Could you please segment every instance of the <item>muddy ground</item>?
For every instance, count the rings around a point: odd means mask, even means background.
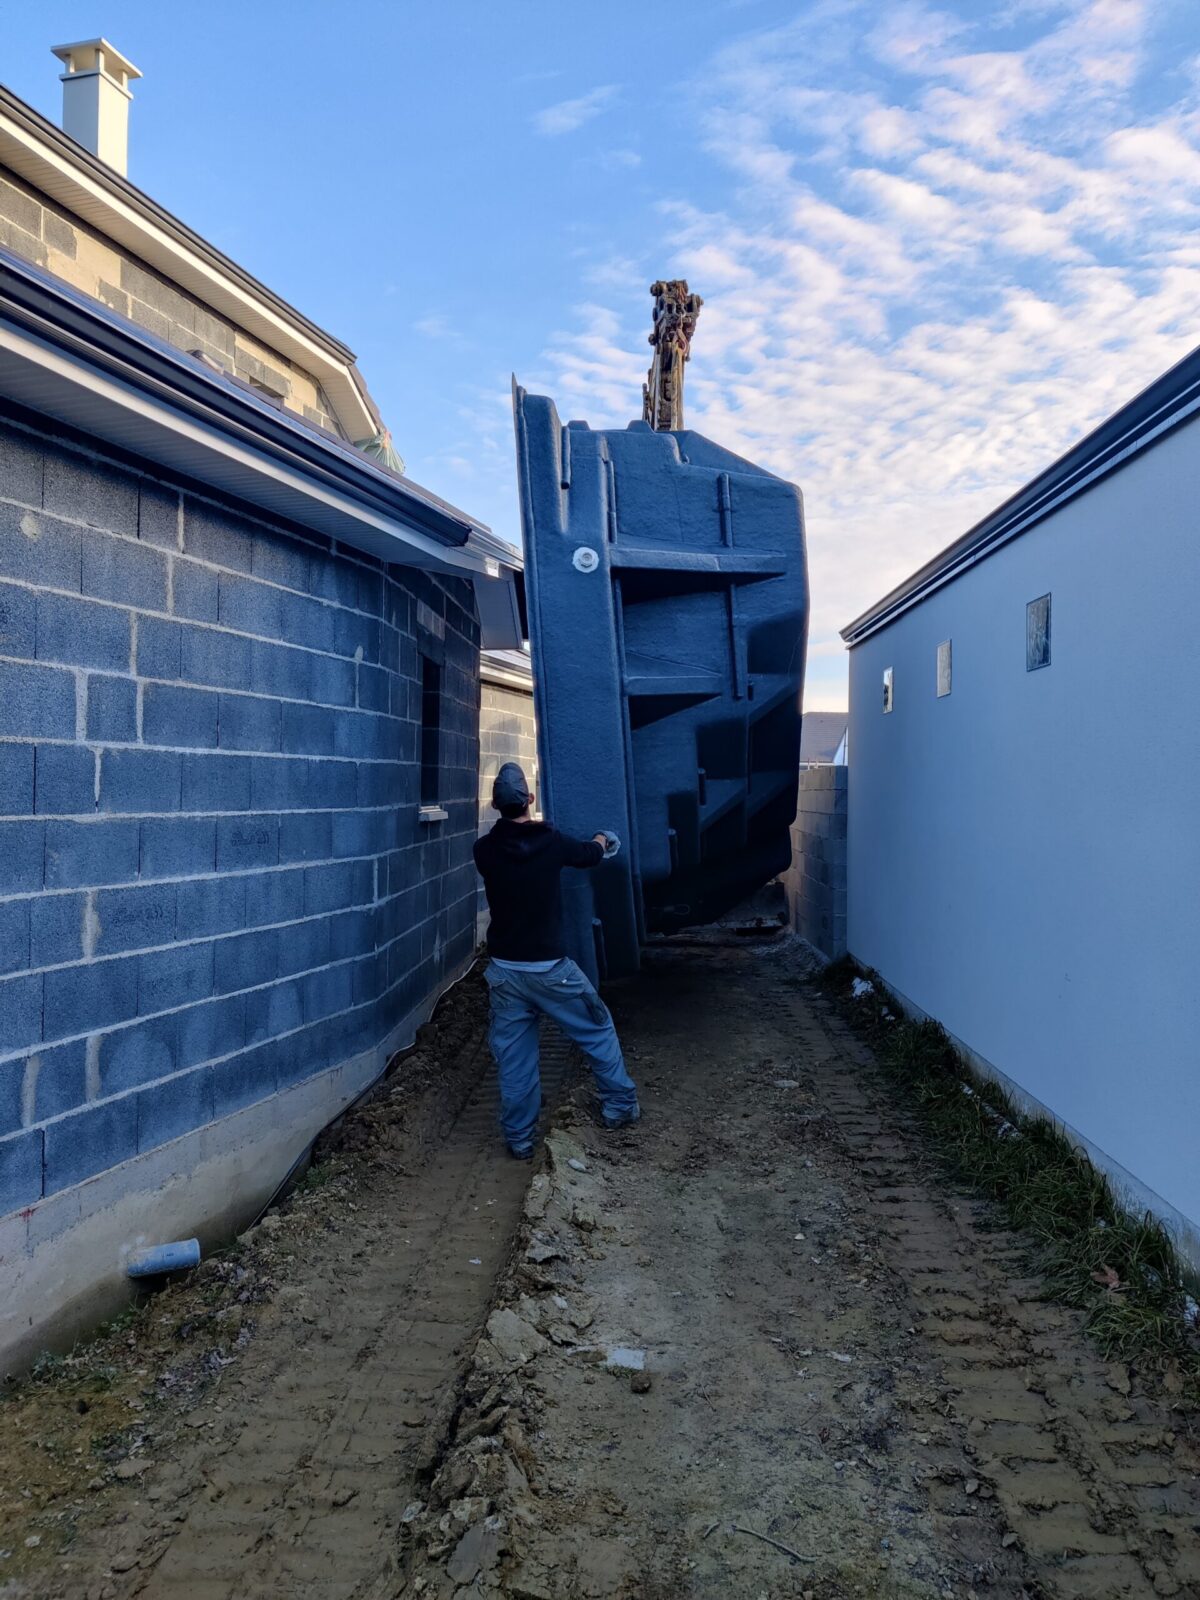
[[[811,984],[794,945],[674,947],[610,996],[647,1114],[639,1130],[612,1136],[596,1128],[586,1082],[570,1088],[539,1165],[508,1164],[492,1130],[477,989],[386,1099],[356,1120],[312,1182],[238,1247],[71,1368],[19,1389],[0,1414],[0,1595],[122,1600],[133,1594],[227,1600],[283,1595],[367,1600],[502,1593],[531,1600],[896,1596],[1033,1597],[1200,1596],[1200,1455],[1187,1419],[1133,1370],[1102,1361],[1071,1313],[1044,1301],[1021,1242],[940,1178],[906,1112]]]

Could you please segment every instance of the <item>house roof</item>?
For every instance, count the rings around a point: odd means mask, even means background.
[[[841,636],[852,647],[889,624],[921,600],[1043,520],[1148,449],[1200,410],[1200,352],[1198,348],[1161,376],[1003,504],[842,630]]]
[[[376,435],[382,425],[379,413],[356,366],[353,351],[317,325],[4,86],[0,84],[0,163],[113,241],[126,248],[259,341],[280,352],[321,383],[339,421],[352,440]]]
[[[832,762],[844,738],[848,724],[848,712],[805,712],[802,718],[800,760],[802,764],[827,764]]]
[[[522,634],[516,587],[521,557],[476,520],[344,442],[262,398],[247,386],[155,337],[116,312],[0,247],[0,394],[16,404],[69,425],[94,439],[234,496],[274,517],[282,517],[390,562],[466,577],[474,583],[485,644],[500,648],[520,645]]]

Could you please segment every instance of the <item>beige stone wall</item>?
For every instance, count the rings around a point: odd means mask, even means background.
[[[491,807],[491,788],[498,769],[506,761],[516,761],[521,765],[534,789],[538,790],[536,727],[532,689],[525,690],[485,681],[481,685],[479,785],[479,833],[484,833],[492,827],[499,815]],[[480,932],[486,927],[487,909],[481,885],[479,894]]]
[[[185,294],[159,274],[36,191],[8,170],[0,167],[0,244],[114,309],[154,335],[189,353],[195,350],[311,422],[343,436],[319,382],[283,356],[256,341],[196,299]]]
[[[484,681],[481,686],[479,799],[480,809],[480,833],[485,832],[497,818],[490,804],[491,786],[499,768],[505,761],[517,761],[536,790],[537,786],[537,745],[532,690],[525,691]]]

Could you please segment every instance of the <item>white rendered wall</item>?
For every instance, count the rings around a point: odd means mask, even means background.
[[[1192,422],[853,649],[851,665],[848,940],[851,953],[1072,1129],[1134,1182],[1126,1191],[1191,1224],[1190,1254],[1200,1236],[1200,424]],[[1052,594],[1052,665],[1025,671],[1025,603],[1047,592]],[[953,693],[936,698],[936,647],[953,639]],[[882,712],[882,674],[894,670],[894,711]]]

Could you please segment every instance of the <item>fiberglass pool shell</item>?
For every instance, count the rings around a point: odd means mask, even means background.
[[[808,591],[800,490],[690,430],[658,433],[642,422],[620,430],[593,430],[578,421],[562,425],[552,400],[514,388],[518,465],[541,768],[542,810],[560,829],[581,836],[610,827],[626,842],[620,855],[593,873],[564,873],[564,909],[569,952],[594,977],[636,971],[644,937],[719,918],[787,866],[796,807]]]

